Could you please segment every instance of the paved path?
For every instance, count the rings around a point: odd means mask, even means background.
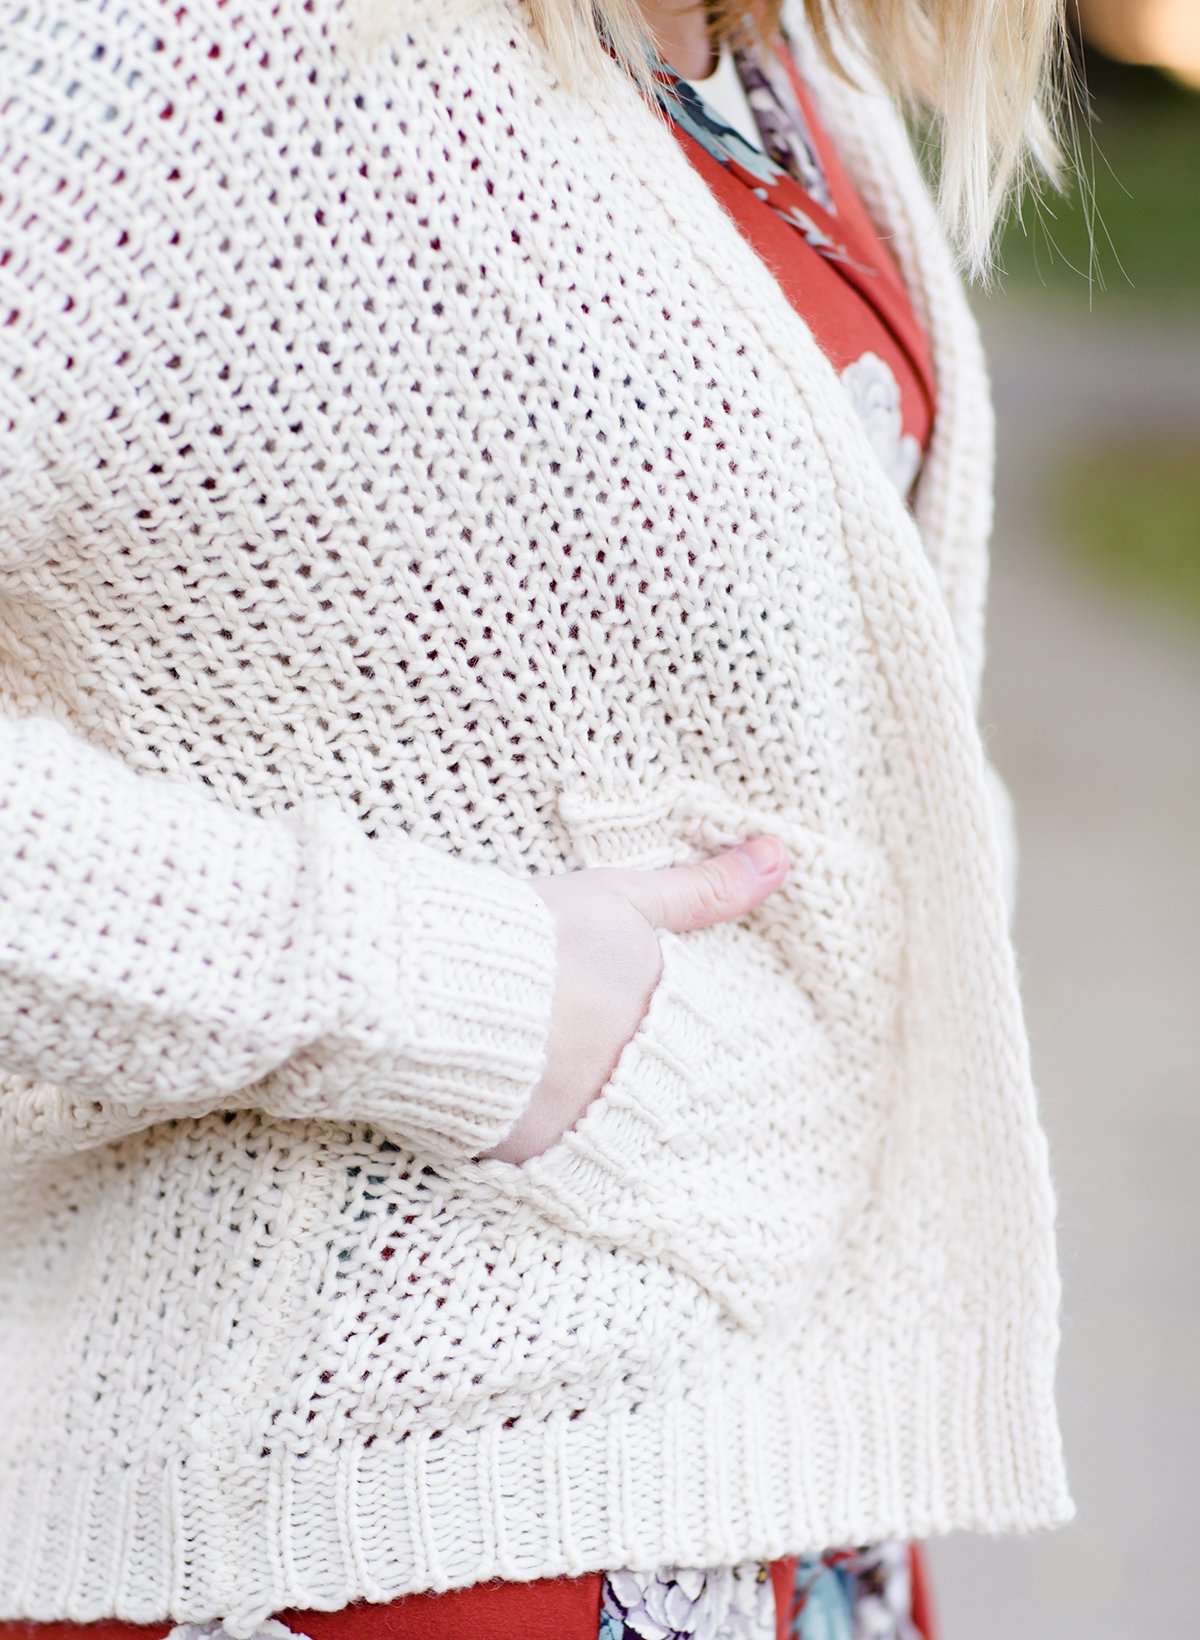
[[[1147,320],[1114,328],[1109,319],[1025,309],[1005,299],[984,312],[1000,419],[1000,491],[992,573],[984,733],[1015,797],[1022,852],[1017,941],[1034,1055],[1058,1187],[1065,1296],[1061,1405],[1078,1520],[1069,1528],[1016,1540],[956,1534],[930,1546],[945,1640],[1189,1640],[1200,1633],[1195,1566],[1200,1484],[1200,631],[1167,613],[1143,611],[1063,565],[1039,512],[1038,485],[1059,448],[1114,430],[1192,430],[1200,463],[1200,329],[1181,336]]]

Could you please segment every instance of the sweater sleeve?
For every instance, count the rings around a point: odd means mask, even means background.
[[[98,1102],[101,1128],[129,1131],[170,1116],[234,1106],[260,1107],[282,1116],[369,1120],[433,1158],[476,1154],[500,1139],[522,1110],[541,1069],[553,990],[554,938],[551,912],[528,882],[403,838],[371,840],[353,817],[325,798],[277,819],[244,814],[193,786],[133,770],[48,717],[0,720],[0,1067],[27,1125],[42,1124],[80,1099]],[[0,1123],[6,1151],[52,1136],[25,1131],[11,1108]],[[55,1084],[51,1100],[20,1091],[24,1082]]]
[[[0,1158],[69,1151],[170,1118],[235,1106],[291,1117],[369,1121],[431,1158],[474,1155],[501,1138],[525,1106],[542,1065],[555,982],[552,914],[528,881],[393,832],[372,837],[335,798],[323,796],[283,814],[250,813],[191,780],[138,768],[69,724],[53,700],[63,692],[12,688],[0,710]],[[109,396],[112,365],[135,340],[121,321],[124,286],[107,283],[106,190],[158,130],[164,145],[177,125],[143,117],[143,93],[130,91],[113,119],[104,78],[93,71],[92,29],[63,16],[53,52],[42,52],[39,23],[0,30],[8,96],[0,100],[0,154],[7,175],[0,210],[0,595],[22,598],[25,571],[88,546],[82,534],[140,462]],[[169,287],[147,290],[164,326],[172,317]],[[130,16],[128,44],[145,46],[145,23]],[[188,414],[183,388],[171,379],[172,411]],[[64,183],[66,153],[90,155]],[[87,251],[73,261],[58,253],[75,241]]]

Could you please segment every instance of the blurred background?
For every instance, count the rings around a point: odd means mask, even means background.
[[[1169,1640],[1200,1635],[1195,1555],[1200,1513],[1200,645],[1200,0],[1082,0],[1083,60],[1095,118],[1084,138],[1085,179],[1066,200],[1051,196],[1006,235],[1000,288],[978,302],[996,388],[1000,468],[992,569],[984,738],[1016,801],[1022,857],[1016,946],[1058,1191],[1065,1300],[1060,1402],[1078,1520],[1062,1531],[1004,1540],[957,1534],[929,1546],[944,1640]]]

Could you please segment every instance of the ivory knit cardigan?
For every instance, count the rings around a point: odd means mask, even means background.
[[[901,126],[883,96],[807,67],[840,149],[901,262],[935,349],[940,413],[913,520],[876,460],[832,367],[672,138],[615,68],[578,95],[556,85],[516,0],[490,0],[464,25],[410,4],[390,46],[356,50],[339,0],[233,7],[216,0],[4,0],[1,46],[4,784],[0,788],[0,1317],[0,1616],[209,1620],[245,1636],[271,1611],[620,1565],[705,1564],[898,1534],[1035,1529],[1072,1518],[1053,1396],[1059,1301],[1052,1192],[1008,927],[1009,838],[977,723],[993,433],[977,335]],[[540,1072],[554,978],[554,929],[529,875],[601,864],[679,862],[756,828],[783,836],[795,862],[784,888],[739,924],[664,939],[664,973],[645,1019],[578,1127],[526,1165],[475,1159],[510,1126]]]

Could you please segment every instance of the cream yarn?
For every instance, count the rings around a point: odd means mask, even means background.
[[[913,521],[814,341],[665,130],[620,78],[574,97],[552,83],[515,0],[494,0],[462,27],[414,4],[390,49],[362,61],[343,53],[339,0],[163,9],[149,0],[3,6],[2,523],[0,1095],[0,1616],[212,1623],[245,1640],[274,1611],[604,1567],[723,1564],[892,1535],[1041,1528],[1071,1518],[1053,1395],[1059,1296],[1052,1193],[1007,925],[1012,843],[976,723],[990,498],[991,419],[976,333],[897,119],[881,97],[810,70],[837,141],[899,256],[934,340],[941,410]],[[754,826],[780,833],[795,861],[786,887],[743,924],[664,940],[665,974],[641,1028],[578,1128],[525,1167],[473,1160],[514,1119],[539,1071],[553,981],[553,933],[530,874],[594,864],[680,861]]]

